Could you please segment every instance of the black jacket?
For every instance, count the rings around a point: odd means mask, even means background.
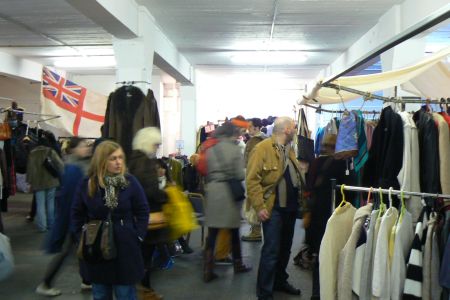
[[[369,152],[369,158],[366,164],[363,183],[367,186],[399,189],[400,186],[397,177],[403,165],[403,152],[404,138],[403,123],[400,115],[395,112],[389,105],[382,111],[379,122],[373,133],[372,146]]]
[[[124,86],[111,93],[108,99],[104,125],[102,131],[102,137],[111,138],[118,142],[122,147],[127,157],[131,156],[132,148],[132,140],[137,131],[145,127],[156,127],[160,128],[160,121],[157,103],[152,90],[148,90],[147,97],[139,88],[132,86]]]
[[[439,150],[438,139],[439,133],[433,118],[431,114],[421,109],[414,114],[413,118],[418,129],[419,145],[420,169],[420,186],[422,192],[435,193],[440,193],[440,177]]]
[[[165,192],[159,189],[156,159],[147,158],[147,155],[142,152],[134,149],[128,163],[129,172],[134,175],[142,186],[144,190],[148,203],[150,209],[150,213],[162,211],[162,205],[167,202],[167,196]],[[168,227],[164,228],[148,231],[144,242],[150,244],[158,244],[167,242],[170,234]]]

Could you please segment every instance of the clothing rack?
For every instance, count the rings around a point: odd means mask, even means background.
[[[0,97],[0,100],[4,100],[13,102],[14,100],[15,99],[4,97]]]
[[[301,105],[305,106],[316,110],[316,113],[321,114],[322,112],[331,113],[336,113],[341,114],[345,112],[344,110],[334,110],[324,109],[323,110],[322,105],[316,106],[314,106],[306,103]],[[364,114],[379,114],[382,112],[374,110],[373,111],[369,111],[365,110],[367,111],[360,111]]]
[[[401,195],[403,192],[403,195],[416,196],[423,198],[437,198],[450,199],[450,195],[435,193],[427,193],[417,192],[405,191],[390,189],[377,188],[373,188],[354,186],[350,186],[344,185],[343,189],[347,191],[367,192],[388,194],[395,195]],[[336,185],[336,179],[331,179],[332,191],[332,212],[335,208],[336,196],[336,190],[340,190],[342,187],[342,185]]]
[[[334,89],[338,92],[341,90],[363,96],[367,100],[380,100],[384,102],[399,103],[414,103],[419,104],[423,103],[434,104],[450,104],[450,98],[444,99],[446,98],[441,98],[440,100],[422,99],[420,97],[414,98],[408,97],[404,98],[400,97],[391,97],[391,98],[378,95],[367,92],[365,92],[351,88],[346,87],[331,83],[326,83],[321,86]]]
[[[13,112],[21,114],[24,114],[38,116],[47,117],[46,119],[33,121],[34,122],[39,123],[44,122],[62,117],[59,115],[44,114],[38,113],[28,112],[20,110],[16,110],[11,108],[6,109],[4,108],[0,108],[0,113],[4,113],[12,111]]]
[[[145,83],[151,85],[151,82],[143,81],[123,81],[119,82],[116,82],[116,84],[129,85],[133,85],[137,83]]]

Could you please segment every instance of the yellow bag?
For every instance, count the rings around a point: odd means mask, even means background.
[[[165,190],[168,196],[168,201],[163,207],[163,212],[167,219],[168,225],[170,229],[170,235],[173,240],[177,239],[183,235],[188,233],[197,228],[198,226],[194,213],[192,206],[187,197],[177,186],[168,186]]]

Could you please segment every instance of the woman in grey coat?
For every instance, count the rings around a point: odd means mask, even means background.
[[[208,238],[205,251],[203,276],[206,283],[218,277],[213,271],[214,261],[214,249],[218,231],[223,228],[230,229],[232,237],[232,252],[234,263],[234,272],[239,273],[248,272],[251,268],[242,263],[242,258],[239,234],[240,220],[240,211],[242,203],[234,200],[230,189],[226,180],[233,179],[244,180],[245,176],[243,156],[240,147],[236,144],[236,140],[239,135],[239,129],[230,123],[226,123],[217,129],[216,136],[218,143],[207,151],[207,163],[208,169],[206,189],[206,197],[207,201],[205,209],[206,221],[208,228]]]

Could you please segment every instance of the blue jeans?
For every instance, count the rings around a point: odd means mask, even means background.
[[[137,300],[136,289],[134,285],[112,285],[96,284],[92,284],[92,292],[94,300],[113,300],[113,292],[114,290],[115,300]]]
[[[36,214],[36,225],[38,226],[39,230],[44,231],[49,230],[52,226],[54,222],[55,218],[55,196],[56,188],[51,188],[45,190],[35,191],[36,205],[37,209]]]
[[[275,285],[281,285],[286,282],[289,276],[286,271],[290,256],[293,237],[295,228],[296,216],[296,212],[287,212],[274,208],[271,215],[270,219],[262,223],[263,235],[264,242],[262,247],[257,280],[257,294],[258,298],[262,299],[266,298],[271,299]]]

